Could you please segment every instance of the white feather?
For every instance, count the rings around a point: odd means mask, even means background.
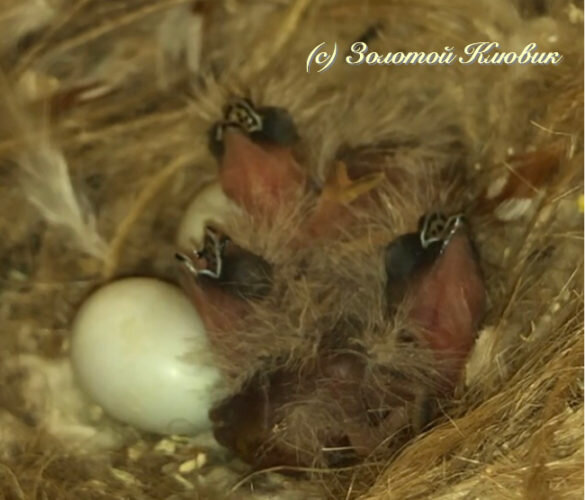
[[[75,191],[70,177],[68,164],[61,150],[50,140],[48,132],[39,120],[35,120],[24,108],[18,98],[18,94],[14,93],[5,80],[1,77],[0,84],[4,100],[5,116],[12,119],[10,123],[16,131],[16,135],[22,139],[22,146],[15,156],[15,160],[20,168],[20,179],[25,195],[39,210],[42,216],[51,224],[65,228],[70,232],[77,246],[88,254],[101,259],[105,256],[107,245],[97,231],[95,217],[91,211],[82,209],[88,205]]]
[[[29,200],[37,207],[44,218],[53,225],[63,227],[69,230],[73,236],[78,247],[94,257],[101,258],[105,255],[106,244],[97,232],[94,215],[83,211],[72,184],[67,163],[62,153],[45,138],[40,138],[33,148],[28,148],[20,154],[17,160],[22,169],[21,181],[25,192]]]

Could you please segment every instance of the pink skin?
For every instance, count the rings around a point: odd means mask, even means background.
[[[451,240],[443,253],[428,271],[416,279],[409,291],[413,306],[409,314],[410,319],[418,326],[427,345],[432,349],[439,364],[439,371],[444,377],[444,390],[449,392],[457,382],[461,370],[474,343],[478,325],[484,313],[486,300],[485,290],[480,271],[469,240],[463,231],[459,231]]]
[[[189,273],[185,273],[181,280],[183,286],[200,316],[206,328],[207,334],[211,342],[219,348],[229,344],[239,321],[249,313],[249,304],[212,283],[201,283]]]
[[[225,133],[224,141],[225,149],[219,174],[222,187],[227,196],[239,205],[251,215],[266,218],[270,218],[281,205],[290,203],[295,197],[299,195],[305,181],[303,173],[293,157],[291,151],[287,148],[260,146],[251,141],[248,137],[238,130],[228,129]]]
[[[485,308],[486,297],[480,271],[467,236],[463,230],[459,230],[433,265],[414,277],[407,291],[407,300],[413,305],[407,316],[422,340],[431,350],[437,362],[436,395],[447,396],[452,393],[474,342],[478,325]],[[225,150],[220,169],[220,180],[225,193],[253,217],[269,220],[278,209],[299,199],[305,184],[305,177],[288,148],[260,146],[239,131],[228,129],[225,135]],[[411,400],[414,405],[415,392],[408,393],[394,401],[380,402],[393,410],[377,427],[369,426],[361,388],[366,377],[364,365],[356,358],[323,354],[321,392],[329,393],[333,400],[341,402],[347,419],[335,435],[343,431],[359,454],[368,454],[383,440],[409,425],[409,412],[404,401]],[[289,392],[284,401],[279,378],[270,388],[271,396],[257,394],[252,386],[218,406],[213,418],[219,421],[225,418],[227,427],[215,427],[223,442],[249,461],[257,462],[256,447],[268,438],[276,406],[293,401],[303,395]],[[237,321],[248,313],[249,308],[246,303],[213,286],[193,284],[191,294],[194,302],[217,345],[229,341]],[[310,215],[301,230],[300,242],[305,241],[307,233],[314,236],[330,235],[324,226],[330,227],[349,216],[344,207],[325,201],[317,212]],[[257,465],[293,463],[295,458],[277,444],[272,457]],[[235,405],[242,405],[254,414],[263,415],[262,421],[227,417]],[[296,391],[312,391],[310,385]],[[396,384],[395,380],[388,379],[388,384]]]
[[[460,230],[447,245],[443,253],[431,267],[416,277],[408,292],[413,305],[408,315],[414,326],[421,334],[422,340],[431,350],[437,362],[437,379],[433,381],[435,385],[434,395],[443,397],[451,395],[460,377],[465,362],[474,343],[478,325],[485,311],[486,296],[480,270],[466,234]],[[386,400],[385,404],[392,409],[389,415],[375,428],[368,427],[363,419],[347,426],[346,432],[352,445],[358,454],[369,454],[385,439],[409,426],[409,417],[405,402]],[[414,407],[410,410],[419,411],[413,398]],[[342,367],[334,367],[334,372],[339,372]],[[404,393],[404,401],[408,401],[408,393]],[[416,399],[414,391],[411,396]]]

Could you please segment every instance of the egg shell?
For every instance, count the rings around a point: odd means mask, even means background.
[[[202,321],[191,303],[177,287],[152,278],[128,278],[106,285],[95,292],[81,306],[72,325],[71,359],[78,382],[82,389],[112,417],[146,431],[163,434],[195,434],[210,427],[208,416],[209,407],[221,396],[221,375],[211,362],[207,339]]]
[[[225,223],[239,211],[237,205],[230,200],[225,194],[219,182],[212,182],[200,190],[195,196],[186,210],[180,223],[177,235],[177,243],[178,247],[185,250],[191,249],[195,244],[196,248],[200,248],[202,244],[206,225],[212,225],[218,229],[222,229]]]

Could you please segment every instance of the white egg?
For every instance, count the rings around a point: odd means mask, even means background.
[[[199,248],[203,241],[205,226],[208,224],[215,225],[219,230],[233,215],[238,213],[238,206],[226,196],[219,182],[213,182],[205,187],[197,193],[185,212],[182,220],[179,226],[177,238],[177,245],[183,249],[190,249],[194,244]]]
[[[75,318],[72,329],[71,359],[79,384],[83,390],[111,416],[145,431],[166,434],[193,434],[210,428],[208,412],[212,404],[221,397],[221,375],[211,362],[204,326],[195,308],[177,287],[152,278],[128,278],[106,285],[90,296],[82,305]]]

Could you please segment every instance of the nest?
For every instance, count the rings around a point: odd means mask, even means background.
[[[583,250],[583,45],[583,6],[579,2],[548,0],[457,2],[381,0],[206,2],[179,0],[126,0],[118,2],[28,0],[16,6],[1,1],[2,116],[0,120],[1,292],[0,489],[7,498],[89,499],[282,498],[581,498],[583,494]],[[305,469],[299,477],[282,476],[277,469],[252,471],[208,438],[162,437],[140,433],[108,418],[78,391],[68,369],[69,327],[78,305],[97,287],[120,276],[143,275],[176,282],[175,236],[183,211],[194,194],[217,175],[217,163],[208,150],[207,132],[230,95],[287,108],[303,135],[303,160],[317,184],[324,182],[336,158],[344,151],[366,164],[378,161],[371,149],[382,143],[401,166],[446,166],[460,173],[464,189],[439,185],[408,194],[417,207],[437,198],[451,207],[472,207],[472,226],[482,254],[489,309],[458,391],[442,420],[393,453],[347,467]],[[497,39],[502,49],[519,51],[533,41],[540,51],[557,51],[564,57],[559,65],[346,65],[341,57],[357,39],[380,52],[461,50],[469,43]],[[322,42],[337,43],[338,60],[328,71],[307,73],[307,55]],[[278,256],[284,234],[261,242],[265,253]],[[401,213],[389,213],[386,225],[406,229]],[[326,304],[333,318],[352,297]],[[239,239],[258,245],[253,235],[242,232]],[[287,319],[267,316],[265,328]],[[375,270],[366,268],[361,279],[368,280]],[[376,294],[353,307],[366,307]]]

